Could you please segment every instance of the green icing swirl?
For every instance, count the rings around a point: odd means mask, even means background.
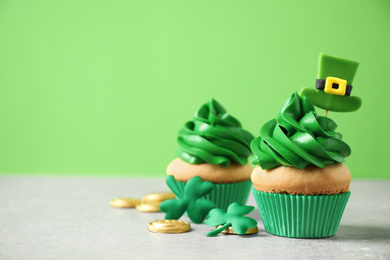
[[[351,152],[350,147],[343,141],[340,133],[336,132],[337,124],[330,118],[317,115],[314,107],[308,98],[305,96],[300,97],[297,93],[293,93],[286,102],[276,118],[266,123],[260,130],[260,136],[254,139],[251,143],[251,149],[254,155],[251,160],[252,163],[260,165],[262,169],[271,169],[281,165],[297,167],[303,170],[309,163],[321,168],[327,165],[333,164],[337,162],[341,163],[346,162],[344,158],[349,156]]]
[[[209,164],[220,165],[227,167],[232,163],[244,165],[248,162],[248,157],[251,155],[250,144],[254,137],[253,135],[243,129],[239,121],[228,113],[226,111],[223,106],[219,104],[216,100],[213,99],[205,104],[196,112],[192,121],[187,122],[179,132],[178,140],[179,146],[177,153],[180,158],[185,161],[192,164],[211,163]]]

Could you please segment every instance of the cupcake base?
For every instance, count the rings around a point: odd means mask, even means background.
[[[296,195],[273,193],[266,193],[253,189],[252,191],[260,212],[263,222],[265,228],[268,233],[280,236],[295,238],[320,238],[332,236],[336,233],[343,213],[351,193],[349,192],[331,195]]]
[[[252,185],[251,180],[246,181],[233,183],[219,184],[215,184],[211,192],[203,197],[214,202],[217,208],[220,208],[226,210],[229,205],[234,202],[237,202],[245,205],[249,196]],[[180,191],[183,193],[186,182],[176,181],[176,184]]]

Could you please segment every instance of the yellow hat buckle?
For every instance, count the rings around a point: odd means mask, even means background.
[[[336,95],[340,95],[344,96],[346,92],[347,85],[347,81],[336,77],[327,77],[325,82],[325,86],[324,91],[327,93]]]

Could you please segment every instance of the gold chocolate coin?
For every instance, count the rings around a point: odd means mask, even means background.
[[[230,226],[221,232],[224,234],[232,234],[237,235],[237,233],[233,230],[232,226]],[[253,228],[248,229],[246,233],[244,234],[246,235],[250,234],[254,234],[258,232],[258,226],[256,226]],[[218,228],[222,226],[223,225],[220,225],[215,228]]]
[[[150,202],[142,201],[140,204],[136,205],[136,209],[139,211],[144,212],[159,212],[160,210],[160,203],[158,202]]]
[[[113,207],[120,208],[132,208],[137,207],[135,206],[141,203],[141,201],[140,200],[132,198],[115,198],[110,201],[110,205]]]
[[[167,193],[152,193],[145,195],[142,199],[142,201],[153,202],[162,202],[166,200],[173,199],[175,199],[175,197],[174,193],[170,192],[165,192]]]
[[[149,223],[148,228],[149,231],[157,233],[181,233],[188,232],[190,229],[190,225],[188,222],[177,220],[167,220],[163,219],[165,220],[157,220]]]

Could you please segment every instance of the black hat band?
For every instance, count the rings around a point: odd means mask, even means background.
[[[325,86],[326,80],[320,79],[316,79],[316,89],[324,90],[325,88]],[[346,96],[350,96],[351,95],[352,87],[351,85],[347,85],[346,87],[345,94]]]

